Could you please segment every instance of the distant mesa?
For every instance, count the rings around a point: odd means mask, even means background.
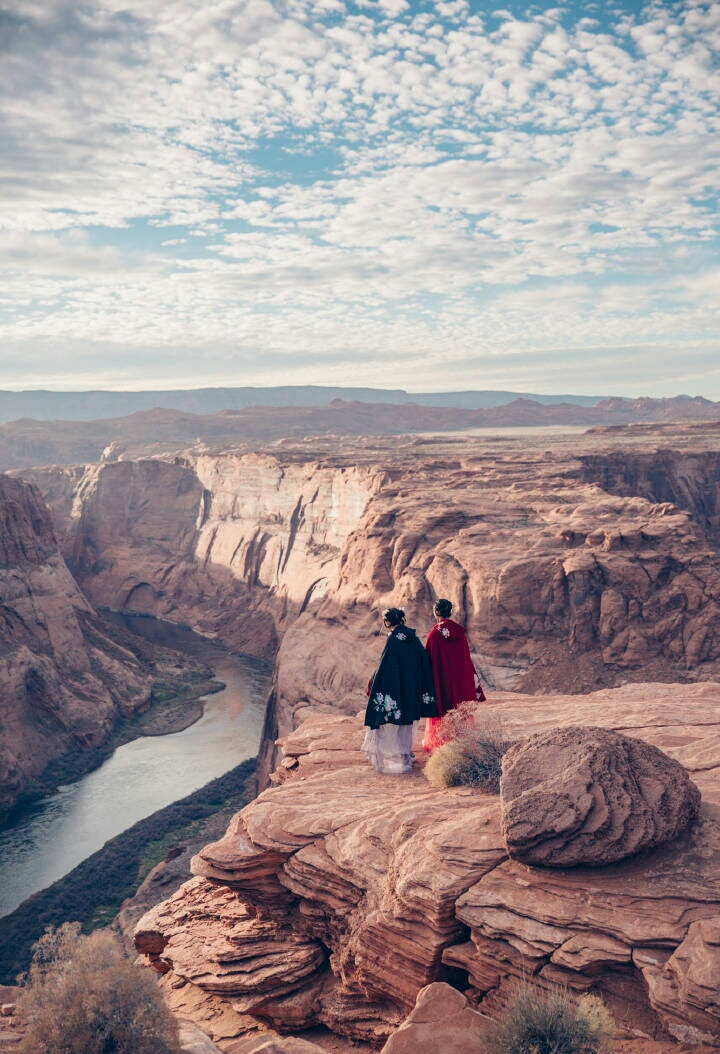
[[[413,402],[428,406],[474,409],[503,405],[518,398],[525,398],[548,405],[560,402],[591,406],[600,401],[601,396],[545,395],[490,390],[429,393],[409,393],[401,389],[352,388],[308,385],[304,386],[242,387],[152,391],[50,391],[46,390],[0,391],[0,423],[25,417],[40,420],[70,420],[85,421],[122,416],[159,407],[201,414],[255,407],[295,407],[328,406],[336,399],[374,404],[400,404]]]
[[[693,422],[720,421],[720,403],[684,396],[671,399],[594,399],[572,396],[529,396],[505,392],[409,393],[367,389],[309,388],[270,389],[210,389],[186,392],[0,393],[0,455],[0,471],[52,465],[73,465],[111,459],[122,459],[152,456],[196,444],[255,447],[258,442],[338,436],[379,436],[525,427],[611,428],[677,421]]]

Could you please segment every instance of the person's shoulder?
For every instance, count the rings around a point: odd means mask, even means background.
[[[395,639],[402,642],[414,639],[417,639],[416,630],[404,624],[395,628],[392,635]]]

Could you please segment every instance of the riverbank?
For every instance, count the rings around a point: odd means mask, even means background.
[[[76,781],[99,767],[119,747],[143,736],[160,736],[181,732],[203,717],[205,696],[224,690],[224,682],[215,679],[211,667],[185,657],[186,664],[191,662],[195,665],[181,673],[174,674],[166,670],[154,680],[148,707],[144,712],[120,717],[109,736],[103,743],[85,750],[75,750],[51,761],[40,775],[33,779],[16,800],[12,808],[0,817],[0,832],[13,826],[26,811],[38,802],[54,793],[62,786]]]
[[[29,966],[32,945],[48,926],[57,926],[66,921],[80,921],[85,933],[110,923],[115,917],[124,901],[133,895],[150,871],[160,860],[196,845],[198,849],[212,838],[217,827],[226,825],[230,815],[248,803],[255,794],[255,760],[250,758],[193,793],[145,818],[115,837],[58,881],[30,897],[14,911],[0,920],[0,984],[13,984],[18,974]],[[177,886],[184,880],[184,875],[177,875]],[[166,896],[170,890],[165,885],[162,895]]]

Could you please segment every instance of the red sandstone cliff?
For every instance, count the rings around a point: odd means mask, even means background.
[[[49,511],[35,485],[0,475],[0,726],[0,812],[12,804],[17,794],[54,758],[70,750],[79,750],[103,742],[118,715],[132,712],[148,704],[151,678],[136,657],[113,640],[70,574],[59,551]]]
[[[426,782],[418,768],[410,777],[382,777],[370,769],[360,751],[361,718],[315,715],[284,741],[278,786],[266,791],[234,818],[224,838],[202,850],[192,863],[196,877],[142,919],[136,931],[137,947],[162,974],[169,1001],[180,1014],[196,1019],[227,1050],[233,1038],[262,1023],[290,1032],[322,1022],[340,1034],[368,1040],[388,1036],[412,1007],[420,987],[438,978],[448,979],[491,1017],[520,979],[601,993],[613,1012],[620,1036],[710,1044],[720,1041],[720,1008],[716,986],[720,968],[720,738],[714,732],[720,719],[720,684],[674,686],[649,684],[597,692],[585,697],[496,695],[486,710],[512,737],[578,723],[614,728],[661,748],[687,767],[703,796],[699,820],[681,837],[656,849],[604,867],[551,869],[524,866],[509,858],[502,838],[499,798],[466,788],[437,791]],[[622,821],[629,831],[637,819],[626,815]],[[623,809],[622,794],[613,807]]]
[[[720,435],[677,435],[677,447],[658,455],[652,437],[563,437],[548,452],[545,438],[488,441],[471,437],[314,441],[310,446],[288,443],[265,453],[195,454],[93,465],[84,470],[37,470],[34,474],[62,526],[65,553],[84,590],[95,603],[156,614],[196,626],[240,649],[277,658],[276,691],[268,716],[268,741],[291,730],[309,707],[355,712],[380,648],[377,611],[390,602],[404,604],[421,633],[431,625],[430,603],[437,595],[449,596],[468,631],[489,687],[579,692],[627,680],[703,680],[720,673],[720,564],[716,544]]]
[[[491,1011],[515,978],[524,974],[600,988],[612,1005],[630,1007],[626,1024],[648,1035],[700,1038],[716,1034],[717,923],[720,913],[716,776],[717,685],[631,686],[589,697],[499,699],[507,721],[521,732],[562,724],[604,724],[657,743],[692,770],[705,798],[700,823],[672,848],[592,874],[529,871],[505,857],[496,802],[462,791],[438,794],[418,778],[394,783],[367,770],[357,749],[361,731],[354,715],[380,647],[377,612],[387,601],[403,602],[422,632],[433,596],[449,595],[466,621],[489,685],[575,692],[628,680],[710,680],[720,660],[720,568],[714,531],[718,436],[692,437],[695,477],[690,480],[685,439],[663,455],[664,492],[649,477],[657,456],[651,437],[591,437],[545,445],[454,438],[285,445],[263,454],[195,453],[36,473],[63,526],[65,552],[91,598],[188,622],[242,649],[277,655],[275,698],[268,714],[267,773],[276,732],[287,737],[305,716],[316,715],[285,741],[287,785],[267,792],[235,821],[225,839],[199,854],[198,877],[142,924],[142,946],[169,975],[170,997],[203,1020],[212,1018],[226,1040],[248,1015],[296,1029],[318,1020],[356,1036],[383,1036],[402,1019],[425,981],[445,975]]]

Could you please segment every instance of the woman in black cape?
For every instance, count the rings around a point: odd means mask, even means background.
[[[376,771],[388,774],[408,773],[412,768],[413,724],[422,717],[434,717],[438,716],[432,672],[428,656],[414,629],[406,626],[404,611],[399,608],[390,608],[383,612],[383,623],[389,631],[379,665],[368,686],[368,702],[364,724],[369,727],[362,748]]]

